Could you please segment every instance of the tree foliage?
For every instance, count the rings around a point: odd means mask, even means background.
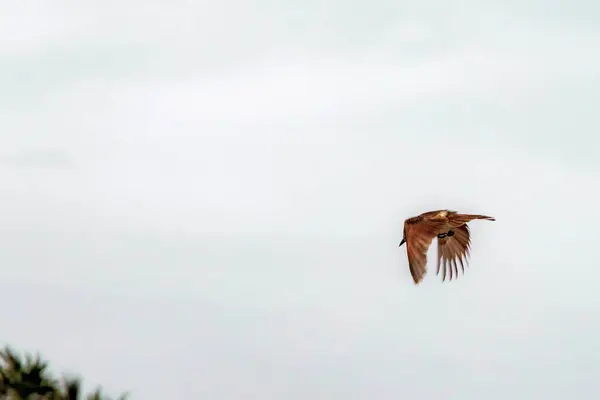
[[[48,363],[40,358],[39,354],[34,356],[27,354],[23,358],[7,345],[0,353],[0,400],[111,400],[111,398],[104,396],[100,388],[82,398],[81,378],[64,376],[59,380],[54,378],[48,369]],[[127,400],[127,394],[122,394],[117,400]]]

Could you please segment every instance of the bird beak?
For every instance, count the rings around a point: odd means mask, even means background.
[[[406,241],[405,242],[405,238],[403,238],[399,245],[399,247],[403,245]]]

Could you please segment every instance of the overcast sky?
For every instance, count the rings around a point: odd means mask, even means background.
[[[40,351],[58,371],[81,373],[88,387],[101,383],[110,393],[132,390],[132,399],[291,400],[320,399],[596,399],[600,385],[600,264],[597,254],[600,220],[600,3],[591,1],[371,1],[360,4],[343,1],[108,1],[24,0],[3,3],[0,15],[0,300],[3,306],[2,340],[21,350]],[[460,280],[442,284],[435,272],[435,246],[430,249],[429,273],[417,288],[410,277],[405,247],[398,248],[404,219],[439,207],[494,216],[497,222],[473,221],[471,266]]]

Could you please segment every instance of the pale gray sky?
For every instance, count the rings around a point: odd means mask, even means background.
[[[600,223],[600,113],[600,7],[597,2],[517,1],[375,1],[352,4],[344,1],[242,2],[28,0],[3,4],[0,20],[0,192],[3,206],[0,210],[0,299],[5,306],[1,339],[20,349],[42,352],[58,371],[81,372],[88,385],[101,384],[112,393],[131,389],[134,399],[203,398],[214,400],[266,399],[595,399],[600,388],[600,293],[600,266],[595,249]],[[492,215],[497,222],[474,221],[471,267],[460,280],[444,285],[434,273],[435,248],[430,250],[430,272],[420,287],[412,285],[404,248],[398,249],[404,219],[435,207]]]

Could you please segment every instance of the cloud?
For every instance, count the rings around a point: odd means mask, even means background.
[[[0,164],[9,167],[32,168],[47,168],[56,169],[73,168],[75,165],[72,159],[64,152],[59,150],[45,149],[46,150],[41,150],[25,152],[17,155],[0,155]]]
[[[399,108],[406,105],[454,98],[481,99],[524,96],[533,90],[542,91],[549,81],[556,85],[571,77],[574,70],[578,71],[577,80],[590,79],[600,60],[582,47],[570,56],[561,51],[560,60],[555,56],[557,48],[527,54],[525,51],[487,50],[478,46],[449,54],[441,54],[434,58],[410,62],[386,57],[384,49],[365,60],[347,59],[332,57],[312,59],[291,59],[271,57],[257,64],[241,67],[222,76],[140,87],[118,94],[116,101],[127,107],[127,103],[140,104],[172,118],[191,118],[195,121],[204,123],[232,121],[255,123],[274,122],[289,118],[331,117],[352,114],[368,115],[391,105]]]

